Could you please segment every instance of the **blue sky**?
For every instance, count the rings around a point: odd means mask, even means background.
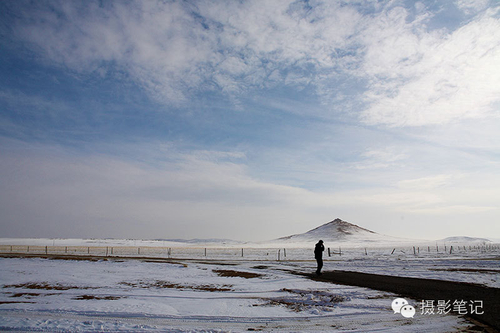
[[[1,1],[0,6],[0,236],[7,237],[225,238],[244,240],[262,240],[303,232],[338,217],[381,233],[412,238],[435,239],[458,235],[500,238],[500,130],[500,4],[494,1],[228,1]]]

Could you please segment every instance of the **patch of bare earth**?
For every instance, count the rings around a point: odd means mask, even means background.
[[[30,298],[37,297],[42,295],[46,295],[47,294],[33,293],[16,293],[14,294],[13,294],[9,297],[15,297],[13,298],[19,297],[23,297]]]
[[[4,285],[3,288],[23,288],[27,289],[50,290],[60,290],[81,289],[94,289],[96,288],[89,287],[85,287],[69,285],[64,285],[56,283],[57,284],[53,284],[46,282],[30,282],[26,283],[9,285]]]
[[[261,274],[255,273],[230,270],[212,270],[218,275],[224,277],[240,277],[248,279],[253,278],[259,278],[265,275]]]
[[[116,296],[105,296],[87,295],[80,295],[73,298],[75,300],[117,300],[124,297]]]
[[[463,272],[480,273],[484,273],[499,274],[500,270],[492,269],[471,268],[431,268],[428,270],[436,271],[440,271],[459,272]]]
[[[269,269],[269,266],[261,265],[256,265],[258,266],[254,266],[251,268],[258,269]]]
[[[313,309],[318,309],[324,311],[332,311],[332,308],[337,304],[344,301],[349,300],[349,298],[344,296],[333,294],[327,291],[307,290],[300,290],[283,288],[280,291],[287,293],[289,295],[279,297],[264,299],[264,303],[255,305],[253,306],[284,306],[289,309],[296,312]]]
[[[32,304],[36,302],[26,301],[0,301],[0,305],[3,304],[9,304],[24,303],[30,303]]]
[[[121,282],[118,284],[130,287],[139,288],[157,288],[161,289],[166,288],[170,289],[191,290],[201,291],[218,292],[223,292],[232,291],[232,285],[186,285],[168,282],[168,281],[157,280],[155,281],[149,281],[127,282]]]

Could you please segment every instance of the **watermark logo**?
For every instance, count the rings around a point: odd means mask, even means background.
[[[403,298],[398,298],[394,300],[393,301],[391,305],[391,306],[395,314],[400,313],[403,317],[408,318],[413,318],[416,312],[415,308],[411,305]]]
[[[462,300],[436,300],[422,300],[419,305],[420,315],[445,315],[451,312],[462,315],[471,314],[477,314],[479,315],[484,314],[483,304],[483,300],[472,300],[468,301]],[[397,298],[392,301],[391,306],[394,314],[398,313],[407,318],[413,318],[417,311],[415,307],[409,304],[407,300],[403,298]]]
[[[446,314],[453,312],[461,315],[472,314],[477,314],[479,315],[484,314],[483,304],[483,300],[469,300],[468,302],[462,299],[458,300],[437,300],[437,302],[434,300],[421,300],[420,305],[421,315],[432,315],[437,314],[441,315]]]
[[[408,318],[413,318],[416,312],[415,308],[413,306],[408,304],[402,307],[400,312],[403,317]]]
[[[399,313],[400,313],[401,308],[405,305],[406,305],[410,304],[404,299],[402,298],[398,298],[394,300],[393,301],[391,305],[391,306],[394,312],[394,314]]]

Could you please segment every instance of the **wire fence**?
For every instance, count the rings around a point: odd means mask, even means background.
[[[224,247],[219,248],[209,247],[170,247],[148,246],[51,246],[29,245],[0,245],[0,254],[21,254],[44,255],[108,257],[134,257],[176,259],[249,260],[275,260],[279,261],[308,260],[314,260],[313,249],[305,248],[246,248]],[[498,244],[471,245],[456,245],[388,247],[358,247],[354,248],[330,247],[326,248],[324,260],[343,260],[369,258],[406,257],[454,257],[458,256],[469,257],[476,257],[480,255],[491,254],[496,255],[500,254],[500,248]]]

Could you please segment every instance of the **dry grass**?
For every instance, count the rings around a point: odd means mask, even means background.
[[[265,275],[261,274],[255,273],[230,270],[213,270],[213,272],[214,272],[220,276],[225,277],[240,277],[248,279],[253,278],[259,278]]]
[[[81,295],[73,298],[75,300],[117,300],[124,297],[118,296],[105,296],[87,295]]]
[[[129,282],[120,282],[119,284],[131,287],[138,288],[160,288],[158,289],[166,288],[170,289],[191,290],[201,291],[218,292],[223,292],[232,291],[232,285],[185,285],[173,283],[167,281],[157,280],[152,282],[147,281]]]
[[[500,270],[490,269],[470,268],[431,268],[428,270],[439,271],[459,272],[463,272],[482,273],[491,273],[496,274],[500,273]]]
[[[41,296],[45,296],[48,294],[32,293],[16,293],[10,296],[11,297],[15,297],[13,298],[20,297],[25,297],[29,298]]]
[[[93,289],[95,288],[88,287],[84,287],[68,285],[55,284],[51,284],[47,282],[30,282],[26,283],[9,285],[4,285],[3,288],[23,288],[28,289],[49,290],[60,290],[81,289]]]
[[[295,312],[299,312],[316,308],[325,311],[331,311],[336,304],[348,300],[347,297],[330,293],[325,291],[303,290],[296,290],[283,288],[284,289],[279,290],[293,295],[287,296],[271,298],[263,298],[264,303],[253,305],[256,306],[283,306]]]

